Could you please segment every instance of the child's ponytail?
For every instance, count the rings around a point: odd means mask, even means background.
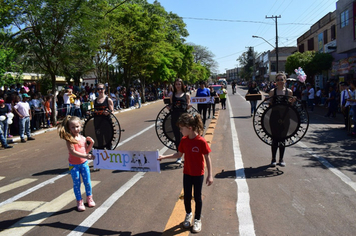
[[[191,127],[194,129],[192,130],[196,132],[200,135],[202,135],[204,131],[204,127],[200,114],[193,115],[188,113],[183,113],[179,118],[177,125],[183,126],[186,127]]]
[[[78,117],[67,115],[63,120],[60,125],[59,125],[57,129],[60,137],[61,138],[73,144],[77,144],[78,142],[72,135],[70,131],[69,124],[72,121],[79,119]]]
[[[196,125],[192,126],[194,130],[198,133],[200,134],[198,135],[203,135],[204,129],[204,125],[202,121],[201,116],[200,114],[196,114],[194,117],[195,124]]]

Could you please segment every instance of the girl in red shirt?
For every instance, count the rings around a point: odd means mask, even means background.
[[[77,201],[77,205],[78,211],[84,211],[85,209],[81,195],[80,188],[81,183],[80,176],[82,176],[83,181],[85,188],[87,197],[87,201],[88,207],[94,207],[95,203],[92,197],[92,190],[89,165],[87,160],[94,160],[95,156],[89,153],[93,146],[94,140],[90,137],[85,137],[80,134],[81,128],[81,122],[79,117],[67,115],[64,119],[58,128],[59,135],[62,139],[66,140],[66,144],[68,149],[69,155],[69,169],[72,177],[73,183],[74,193]]]
[[[178,148],[178,152],[170,155],[160,156],[158,160],[169,158],[172,158],[176,159],[181,157],[185,153],[184,160],[183,179],[184,201],[186,216],[183,225],[186,229],[191,226],[192,216],[191,204],[192,194],[192,190],[194,187],[195,213],[194,222],[192,231],[196,233],[201,231],[201,225],[202,195],[202,188],[204,180],[204,169],[206,163],[208,174],[206,179],[206,183],[209,187],[213,182],[211,160],[209,154],[211,150],[205,139],[201,135],[204,129],[202,120],[200,115],[198,114],[194,116],[184,112],[179,118],[177,123],[183,136]]]

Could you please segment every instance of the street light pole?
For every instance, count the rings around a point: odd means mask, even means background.
[[[275,46],[274,46],[262,37],[254,35],[251,37],[255,38],[259,38],[263,40],[275,49]]]
[[[280,16],[282,15],[276,16],[271,15],[273,16],[269,17],[266,16],[267,20],[269,18],[275,19],[276,31],[276,49],[275,47],[276,55],[276,73],[278,73],[278,61],[279,63],[278,58],[278,26],[277,19],[282,17]]]

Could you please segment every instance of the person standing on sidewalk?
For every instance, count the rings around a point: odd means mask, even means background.
[[[29,105],[27,101],[30,96],[26,93],[22,94],[23,101],[20,101],[20,97],[18,95],[17,98],[18,103],[14,106],[14,110],[19,117],[19,132],[22,144],[23,143],[27,142],[26,141],[24,137],[24,133],[26,133],[28,141],[32,140],[36,140],[31,136],[30,127],[30,122],[32,118],[31,110]]]
[[[9,146],[7,143],[7,135],[8,123],[7,116],[10,112],[10,111],[7,105],[5,105],[5,101],[1,98],[0,99],[0,117],[4,118],[5,119],[0,119],[0,139],[2,147],[6,149],[8,148],[12,148],[12,146]]]
[[[328,97],[326,101],[328,104],[328,111],[325,117],[330,117],[331,114],[334,119],[336,116],[336,114],[338,105],[336,97],[337,95],[334,86],[330,86],[329,88],[329,92]]]
[[[315,95],[315,91],[312,85],[310,84],[308,84],[308,105],[310,109],[310,110],[312,113],[314,109]]]
[[[349,115],[353,118],[349,120],[353,120],[354,125],[352,131],[351,130],[351,135],[354,137],[356,137],[356,79],[353,79],[350,84],[350,90],[348,90],[348,96],[347,103],[350,107],[350,110]],[[350,123],[350,127],[351,129],[351,125]]]
[[[347,103],[347,99],[349,98],[349,91],[350,91],[347,84],[345,82],[341,82],[343,83],[340,83],[341,90],[340,99],[340,103],[341,111],[344,117],[345,128],[348,132],[350,128],[351,123],[350,125],[349,121],[349,115],[350,103]]]

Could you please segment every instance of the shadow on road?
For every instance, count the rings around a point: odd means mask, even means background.
[[[35,173],[31,176],[35,176],[50,175],[56,175],[65,174],[67,171],[69,174],[68,168],[62,168],[60,169],[55,169],[42,171],[42,172]]]
[[[215,178],[222,178],[220,179],[227,178],[238,178],[240,177],[236,177],[236,173],[239,173],[240,171],[244,171],[245,177],[246,179],[265,178],[270,177],[274,177],[282,175],[284,172],[277,167],[278,168],[272,168],[268,165],[263,165],[265,166],[256,167],[252,167],[236,170],[238,171],[233,170],[227,171],[222,170],[221,172],[215,175]]]
[[[175,162],[170,162],[160,163],[160,167],[161,171],[167,171],[172,170],[184,168],[183,167],[184,164],[182,163],[183,164],[178,164],[174,161]]]

